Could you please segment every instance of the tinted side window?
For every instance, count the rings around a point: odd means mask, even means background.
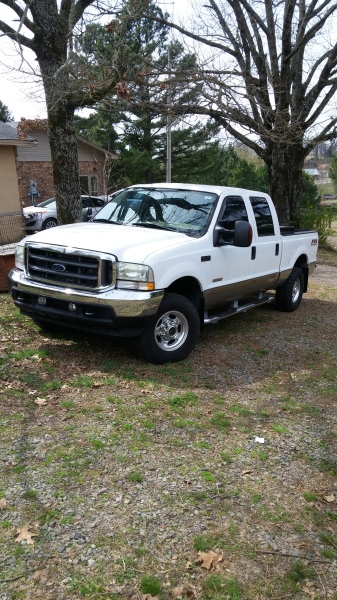
[[[235,222],[239,220],[248,221],[248,217],[244,201],[241,197],[231,196],[225,199],[224,206],[222,214],[220,213],[219,225],[220,225],[226,230],[221,236],[222,239],[228,243],[233,243],[234,239],[234,234]]]
[[[253,209],[257,227],[258,236],[267,236],[275,234],[274,230],[274,226],[272,217],[268,203],[266,199],[261,197],[251,197],[250,200]]]
[[[91,207],[90,197],[82,196],[82,207],[85,208]]]
[[[105,203],[104,200],[96,197],[92,197],[91,199],[93,207],[103,207]]]

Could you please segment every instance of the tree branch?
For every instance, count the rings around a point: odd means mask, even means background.
[[[1,0],[0,4],[6,6],[12,10],[19,18],[20,24],[18,30],[18,32],[21,28],[22,24],[23,24],[34,33],[34,26],[32,22],[27,18],[27,14],[32,0],[25,0],[26,7],[23,10],[15,1],[11,0]]]
[[[35,49],[34,42],[34,40],[27,37],[19,33],[11,27],[2,21],[0,21],[0,31],[6,36],[7,36],[22,45],[33,50]]]

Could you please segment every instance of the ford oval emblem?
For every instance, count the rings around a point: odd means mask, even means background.
[[[66,271],[66,267],[63,265],[58,263],[54,263],[53,265],[52,263],[52,269],[57,272],[62,272]]]

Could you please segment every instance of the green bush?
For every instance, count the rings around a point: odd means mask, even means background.
[[[304,229],[313,229],[318,231],[320,245],[326,245],[328,236],[332,234],[331,227],[332,221],[337,218],[337,207],[324,207],[320,208],[302,209],[299,220],[300,227]]]

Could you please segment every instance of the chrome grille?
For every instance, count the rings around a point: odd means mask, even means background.
[[[115,270],[113,266],[115,259],[106,255],[102,256],[93,252],[85,252],[72,249],[72,250],[41,246],[33,244],[27,244],[27,251],[26,264],[29,277],[34,280],[41,281],[66,287],[86,289],[93,290],[110,286],[114,284],[115,277],[114,276]]]

